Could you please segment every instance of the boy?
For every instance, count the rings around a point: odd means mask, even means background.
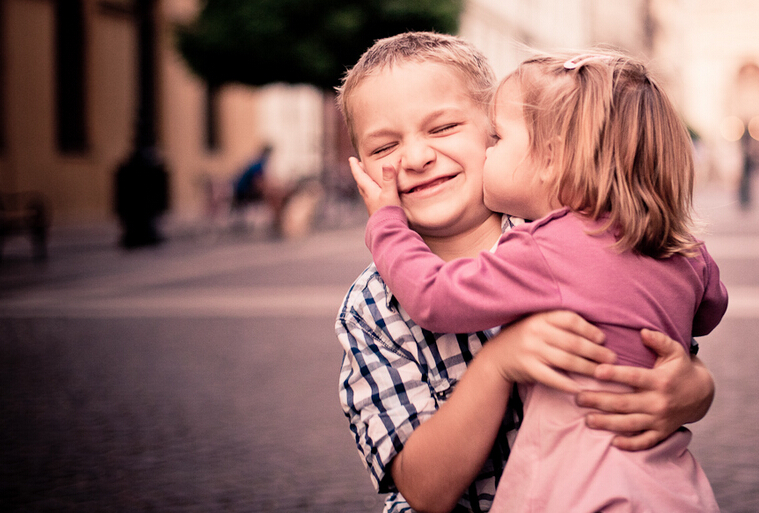
[[[520,419],[519,404],[507,375],[564,389],[572,386],[557,368],[620,381],[643,390],[623,396],[581,393],[582,405],[627,415],[594,415],[587,420],[592,427],[641,434],[618,437],[620,448],[637,449],[653,445],[684,423],[699,420],[709,408],[715,387],[709,373],[670,340],[658,335],[647,343],[659,353],[662,365],[651,371],[596,365],[613,361],[613,353],[603,347],[601,332],[571,312],[542,313],[507,328],[483,346],[489,334],[434,334],[420,329],[398,305],[372,265],[360,275],[347,294],[336,323],[337,336],[345,351],[340,376],[340,399],[365,464],[379,493],[389,492],[385,511],[432,510],[488,511]],[[363,169],[379,182],[383,163],[399,169],[398,189],[410,226],[418,232],[433,251],[446,260],[475,254],[493,247],[511,220],[486,210],[482,197],[482,170],[489,139],[488,105],[495,77],[481,53],[459,38],[429,33],[406,33],[376,42],[346,76],[338,97]]]

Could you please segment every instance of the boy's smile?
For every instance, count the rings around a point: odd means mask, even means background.
[[[424,236],[442,237],[460,234],[480,226],[492,213],[484,207],[482,195],[482,175],[486,149],[489,144],[487,106],[477,104],[470,96],[464,79],[453,67],[433,62],[406,62],[381,69],[375,75],[367,77],[356,89],[351,100],[359,156],[368,174],[376,181],[380,179],[383,165],[392,165],[398,172],[398,188],[401,202],[411,227]]]
[[[418,184],[409,186],[405,188],[399,185],[399,193],[402,195],[409,195],[411,194],[420,196],[426,193],[436,193],[436,187],[447,183],[461,175],[457,174],[428,179]]]

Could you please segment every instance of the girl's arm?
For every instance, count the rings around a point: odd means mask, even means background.
[[[505,259],[484,251],[477,259],[458,259],[447,263],[432,252],[419,235],[410,229],[398,197],[395,170],[391,167],[383,167],[381,183],[375,183],[355,158],[350,158],[351,170],[370,215],[366,231],[366,241],[381,276],[414,321],[427,330],[439,333],[466,333],[480,331],[512,322],[532,313],[553,310],[561,307],[561,299],[557,286],[549,277],[553,275],[546,265],[530,234],[510,232],[509,258]]]
[[[416,511],[450,511],[481,470],[496,438],[514,381],[538,381],[575,393],[576,385],[555,368],[592,375],[597,366],[596,362],[612,362],[614,353],[600,345],[603,340],[602,332],[575,313],[564,311],[555,311],[534,315],[510,326],[485,344],[466,371],[449,398],[434,415],[417,428],[391,463],[391,473],[397,488]]]
[[[370,217],[366,229],[366,241],[380,274],[411,317],[422,327],[437,333],[462,333],[475,332],[512,322],[532,313],[557,309],[562,306],[561,295],[553,274],[531,234],[526,231],[512,230],[506,233],[495,253],[483,252],[475,259],[461,258],[446,262],[432,252],[419,235],[408,227],[407,219],[401,207],[389,206],[379,210]],[[508,244],[508,258],[499,253]]]
[[[614,440],[614,445],[625,450],[639,450],[648,449],[667,437],[684,424],[698,421],[705,416],[714,398],[715,386],[712,375],[700,360],[687,354],[680,344],[663,334],[642,329],[641,336],[644,343],[659,355],[653,369],[608,365],[599,365],[594,375],[598,379],[623,383],[631,386],[636,390],[628,394],[584,391],[578,395],[578,405],[595,408],[602,412],[588,415],[587,423],[590,428],[609,430],[620,433]]]

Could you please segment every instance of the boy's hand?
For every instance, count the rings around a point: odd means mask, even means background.
[[[361,162],[354,157],[350,157],[349,162],[352,174],[357,184],[360,193],[364,201],[370,216],[379,209],[385,206],[401,206],[397,188],[397,174],[395,170],[392,166],[383,166],[381,182],[379,184],[372,179],[366,172]]]
[[[593,376],[599,363],[613,363],[617,357],[612,351],[602,345],[605,339],[601,331],[574,312],[564,311],[553,311],[535,314],[505,328],[484,346],[482,352],[506,381],[528,383],[537,382],[570,393],[580,393],[579,386],[562,371],[567,371]]]
[[[643,343],[657,353],[658,357],[653,369],[635,367],[602,365],[597,368],[595,378],[627,384],[636,390],[628,394],[620,394],[595,391],[584,391],[578,395],[578,405],[599,409],[601,412],[587,415],[587,424],[592,428],[619,432],[613,444],[622,450],[639,450],[648,449],[671,434],[683,424],[700,420],[708,411],[714,396],[714,381],[708,370],[698,359],[687,354],[680,344],[663,334],[643,329],[641,335]]]

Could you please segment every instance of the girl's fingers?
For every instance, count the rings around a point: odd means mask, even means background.
[[[382,169],[383,173],[383,188],[392,186],[392,187],[397,189],[397,174],[395,168],[392,166],[387,165],[383,165]]]
[[[613,445],[620,449],[630,451],[637,451],[651,448],[669,435],[657,429],[652,424],[653,420],[651,416],[643,414],[616,415],[612,414],[589,414],[586,418],[587,425],[591,428],[619,433],[613,440]]]
[[[364,195],[371,187],[373,184],[376,188],[378,186],[367,173],[366,173],[362,163],[354,157],[349,157],[349,163],[352,175],[362,195]]]
[[[381,195],[380,199],[383,206],[390,205],[395,205],[400,206],[400,200],[398,192],[397,175],[397,170],[392,166],[386,165],[382,167],[382,172]]]

